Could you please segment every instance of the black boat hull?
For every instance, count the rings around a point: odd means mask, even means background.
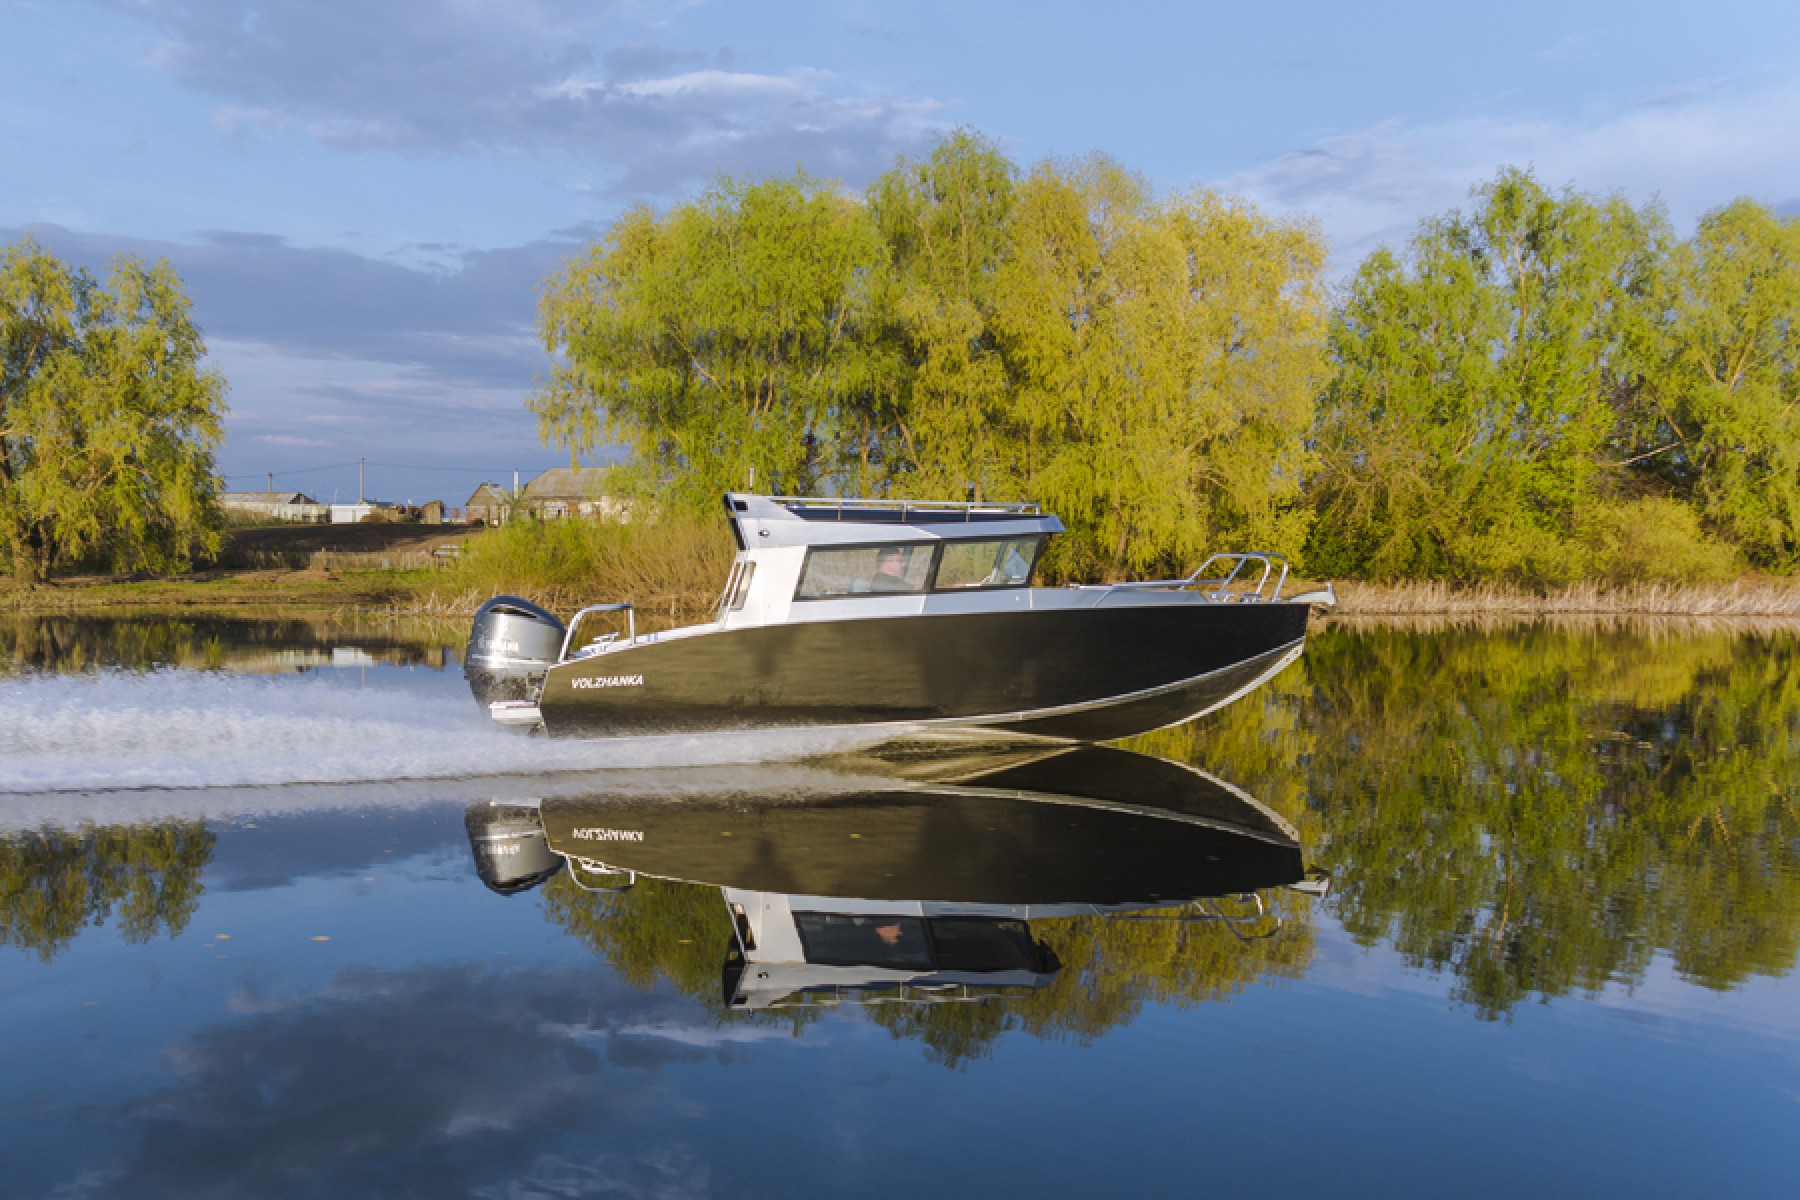
[[[1227,702],[1290,662],[1302,645],[1309,606],[1302,604],[1203,604],[1197,603],[909,616],[726,629],[626,646],[550,668],[537,704],[545,729],[552,735],[596,736],[843,725],[956,724],[1059,739],[1110,740],[1181,722]]]
[[[996,769],[935,781],[883,780],[875,770],[801,780],[745,771],[735,787],[713,790],[682,787],[546,799],[539,812],[549,847],[558,854],[664,879],[780,894],[893,901],[1002,905],[1084,904],[1142,906],[1248,892],[1297,883],[1305,877],[1301,851],[1291,826],[1238,791],[1193,768],[1112,748],[1077,747]]]

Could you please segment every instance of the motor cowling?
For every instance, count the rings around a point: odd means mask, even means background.
[[[566,630],[562,622],[546,609],[516,596],[502,595],[488,600],[475,616],[464,658],[464,674],[478,703],[484,707],[497,701],[534,700],[547,670],[559,657]]]
[[[487,887],[500,894],[509,895],[531,890],[554,876],[563,867],[563,859],[551,850],[536,807],[494,801],[471,804],[465,812],[465,826],[478,876]]]

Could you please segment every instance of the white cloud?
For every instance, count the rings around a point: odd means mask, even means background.
[[[1331,237],[1337,269],[1348,270],[1378,243],[1402,244],[1425,216],[1467,205],[1469,191],[1505,166],[1530,167],[1544,184],[1601,194],[1621,192],[1638,204],[1660,196],[1681,228],[1704,212],[1744,194],[1778,207],[1800,196],[1800,156],[1792,152],[1793,129],[1800,128],[1800,81],[1753,89],[1699,79],[1640,102],[1578,119],[1554,119],[1528,114],[1479,116],[1424,123],[1390,121],[1322,138],[1311,146],[1214,182],[1223,190],[1243,194],[1271,210],[1315,217]]]
[[[863,94],[831,72],[802,64],[774,71],[742,69],[728,46],[704,53],[623,38],[655,29],[670,6],[636,5],[617,0],[383,0],[268,0],[191,4],[183,0],[97,0],[149,24],[157,32],[148,63],[186,88],[217,98],[214,123],[229,135],[294,133],[341,152],[445,155],[533,153],[598,166],[614,196],[670,197],[721,172],[764,173],[804,165],[856,185],[884,168],[901,152],[922,149],[939,129],[934,118],[943,106],[927,99]]]
[[[663,78],[622,84],[616,89],[624,96],[662,97],[738,99],[772,97],[784,98],[816,94],[819,84],[831,78],[828,72],[804,69],[785,76],[772,76],[714,70],[695,71]]]

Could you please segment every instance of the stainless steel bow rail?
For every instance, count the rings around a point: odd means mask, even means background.
[[[1160,580],[1132,581],[1109,584],[1078,584],[1073,587],[1103,590],[1110,592],[1159,589],[1168,590],[1197,590],[1206,601],[1221,603],[1272,603],[1278,601],[1289,575],[1289,565],[1284,555],[1273,552],[1253,551],[1212,554],[1195,572],[1186,577]],[[1295,599],[1312,599],[1315,594],[1309,593]]]

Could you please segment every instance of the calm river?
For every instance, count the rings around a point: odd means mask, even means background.
[[[370,621],[0,618],[0,1025],[10,1034],[0,1077],[0,1197],[1248,1196],[1793,1196],[1800,1168],[1800,635],[1780,628],[1524,626],[1492,631],[1327,627],[1275,685],[1213,719],[1107,750],[868,747],[825,735],[552,743],[491,727],[460,679],[460,628]]]

